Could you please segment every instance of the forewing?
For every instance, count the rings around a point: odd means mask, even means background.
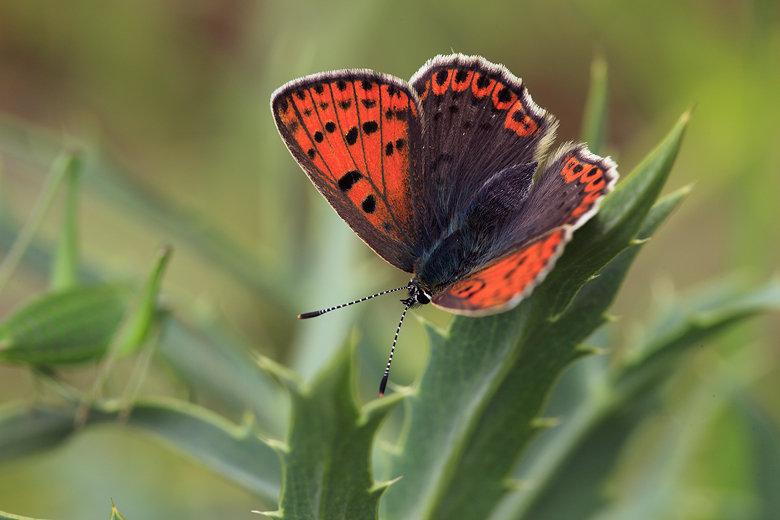
[[[487,315],[504,311],[514,307],[538,285],[552,268],[563,250],[564,245],[570,238],[572,229],[567,226],[552,231],[519,249],[496,260],[477,272],[454,284],[433,298],[434,305],[454,313],[475,316]]]
[[[462,213],[471,198],[490,176],[510,166],[538,161],[554,138],[557,123],[554,117],[535,104],[521,80],[510,73],[505,67],[491,63],[480,57],[455,54],[448,56],[438,56],[425,64],[410,82],[420,97],[424,116],[423,151],[423,166],[426,195],[431,202],[431,225],[445,229],[447,224]]]
[[[284,85],[272,95],[271,106],[278,130],[289,150],[320,192],[361,239],[390,264],[411,273],[421,242],[421,223],[417,206],[420,181],[416,177],[421,131],[419,99],[412,88],[404,80],[367,70],[345,70],[307,76]]]

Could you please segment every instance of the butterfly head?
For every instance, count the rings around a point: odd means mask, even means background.
[[[430,303],[433,297],[431,293],[424,289],[416,279],[412,279],[407,287],[409,297],[400,301],[409,308],[413,308]]]

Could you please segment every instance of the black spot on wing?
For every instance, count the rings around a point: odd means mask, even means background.
[[[338,185],[340,190],[345,193],[349,191],[363,176],[359,171],[355,170],[350,170],[345,173],[338,181]]]
[[[357,141],[358,135],[358,131],[357,127],[352,127],[347,133],[344,137],[348,145],[354,145]]]
[[[376,209],[376,197],[372,194],[370,194],[362,201],[361,206],[363,211],[369,214],[373,213]]]
[[[376,121],[368,121],[364,123],[363,123],[362,127],[364,132],[368,135],[372,134],[378,130],[378,125]]]

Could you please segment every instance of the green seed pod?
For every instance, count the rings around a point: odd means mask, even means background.
[[[0,362],[18,363],[39,366],[50,366],[102,359],[133,297],[131,286],[110,283],[92,285],[72,287],[64,290],[45,294],[28,303],[6,318],[0,326]]]

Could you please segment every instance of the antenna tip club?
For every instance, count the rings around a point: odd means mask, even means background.
[[[388,380],[388,374],[386,373],[383,377],[380,385],[379,394],[380,398],[384,396],[385,391]]]
[[[310,312],[299,314],[298,317],[300,319],[306,319],[316,317],[322,314],[322,312],[320,311],[313,311],[315,312]]]

